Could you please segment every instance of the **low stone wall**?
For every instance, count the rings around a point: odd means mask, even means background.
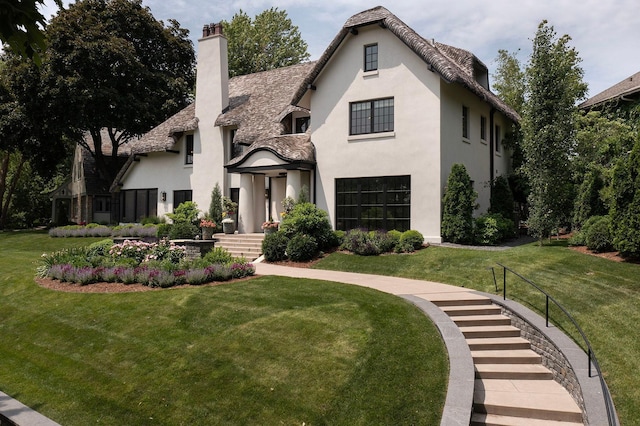
[[[181,240],[172,240],[170,241],[176,245],[186,247],[186,252],[185,257],[190,260],[201,258],[214,248],[216,239],[208,240],[199,240],[183,239]]]

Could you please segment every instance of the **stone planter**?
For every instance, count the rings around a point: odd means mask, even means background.
[[[223,220],[222,224],[223,228],[223,232],[226,234],[233,234],[235,231],[235,223],[231,221],[229,222],[224,222]]]
[[[215,228],[205,227],[203,228],[202,229],[202,239],[205,240],[209,240],[213,239],[214,229]]]

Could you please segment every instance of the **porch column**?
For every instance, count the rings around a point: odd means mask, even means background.
[[[265,207],[266,203],[265,192],[265,175],[258,174],[254,176],[253,188],[254,190],[254,214],[255,218],[254,225],[254,232],[260,232],[261,230],[262,223],[266,221],[266,209]]]
[[[254,204],[253,175],[244,173],[246,174],[241,174],[239,191],[238,226],[238,233],[251,233],[255,232],[254,226],[255,222],[254,217]]]
[[[286,183],[286,196],[297,200],[302,186],[301,180],[301,172],[298,170],[290,170],[287,172]]]

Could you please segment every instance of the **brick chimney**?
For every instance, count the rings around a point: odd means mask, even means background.
[[[196,86],[196,116],[199,117],[201,123],[205,118],[213,121],[229,105],[228,84],[229,79],[228,72],[227,40],[223,33],[222,23],[203,25],[202,37],[198,42]]]

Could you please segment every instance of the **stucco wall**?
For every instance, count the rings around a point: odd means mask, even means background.
[[[428,69],[424,63],[390,32],[377,26],[360,28],[358,35],[348,35],[340,48],[334,55],[316,82],[317,90],[311,93],[311,118],[312,140],[316,147],[318,167],[316,185],[317,205],[326,210],[335,227],[335,178],[411,175],[411,228],[420,230],[428,241],[440,241],[440,112],[438,99],[440,92],[439,77]],[[387,97],[394,97],[394,132],[349,137],[349,103]],[[378,71],[363,73],[363,45],[378,43]]]

